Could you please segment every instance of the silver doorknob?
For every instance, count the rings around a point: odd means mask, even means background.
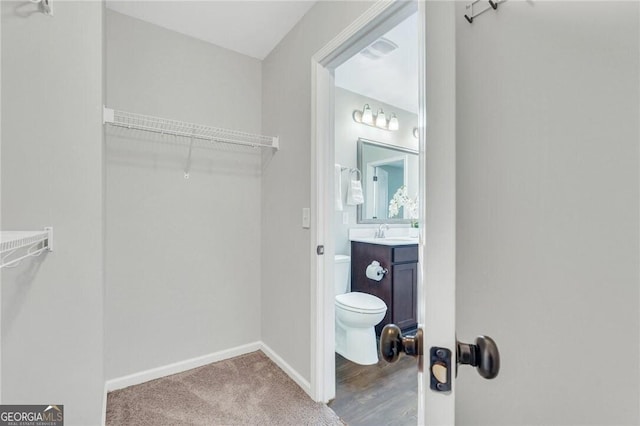
[[[462,343],[457,340],[457,365],[470,365],[476,367],[479,374],[486,379],[493,379],[498,375],[500,368],[500,355],[497,345],[493,339],[487,336],[478,336],[475,340],[475,344]],[[456,374],[457,376],[457,367]]]
[[[415,357],[423,355],[422,342],[422,330],[419,328],[414,336],[403,336],[400,328],[394,324],[387,324],[383,329],[380,336],[380,354],[383,359],[390,363],[397,361],[401,353]]]

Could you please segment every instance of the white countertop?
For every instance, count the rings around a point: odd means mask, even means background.
[[[349,239],[352,241],[362,242],[367,243],[374,244],[391,246],[410,245],[416,245],[419,241],[418,237],[412,237],[408,236],[404,237],[400,236],[396,237],[390,236],[389,237],[381,238],[354,237]]]
[[[373,244],[392,246],[394,246],[418,244],[419,240],[418,236],[418,229],[406,227],[391,227],[385,231],[385,238],[376,238],[375,236],[379,228],[377,227],[359,227],[349,229],[349,240]]]

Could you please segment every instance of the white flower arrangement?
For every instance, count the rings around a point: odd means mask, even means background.
[[[417,196],[414,198],[409,197],[406,185],[402,185],[396,192],[391,200],[389,204],[389,218],[393,218],[399,214],[400,208],[404,207],[406,212],[412,220],[412,224],[415,220],[417,222],[419,205]]]

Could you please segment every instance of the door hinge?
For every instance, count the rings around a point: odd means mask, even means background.
[[[324,255],[324,245],[318,245],[316,249],[317,255]]]

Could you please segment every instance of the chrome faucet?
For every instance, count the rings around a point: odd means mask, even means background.
[[[378,229],[375,235],[375,238],[385,238],[385,233],[389,228],[390,227],[386,224],[381,224]]]

